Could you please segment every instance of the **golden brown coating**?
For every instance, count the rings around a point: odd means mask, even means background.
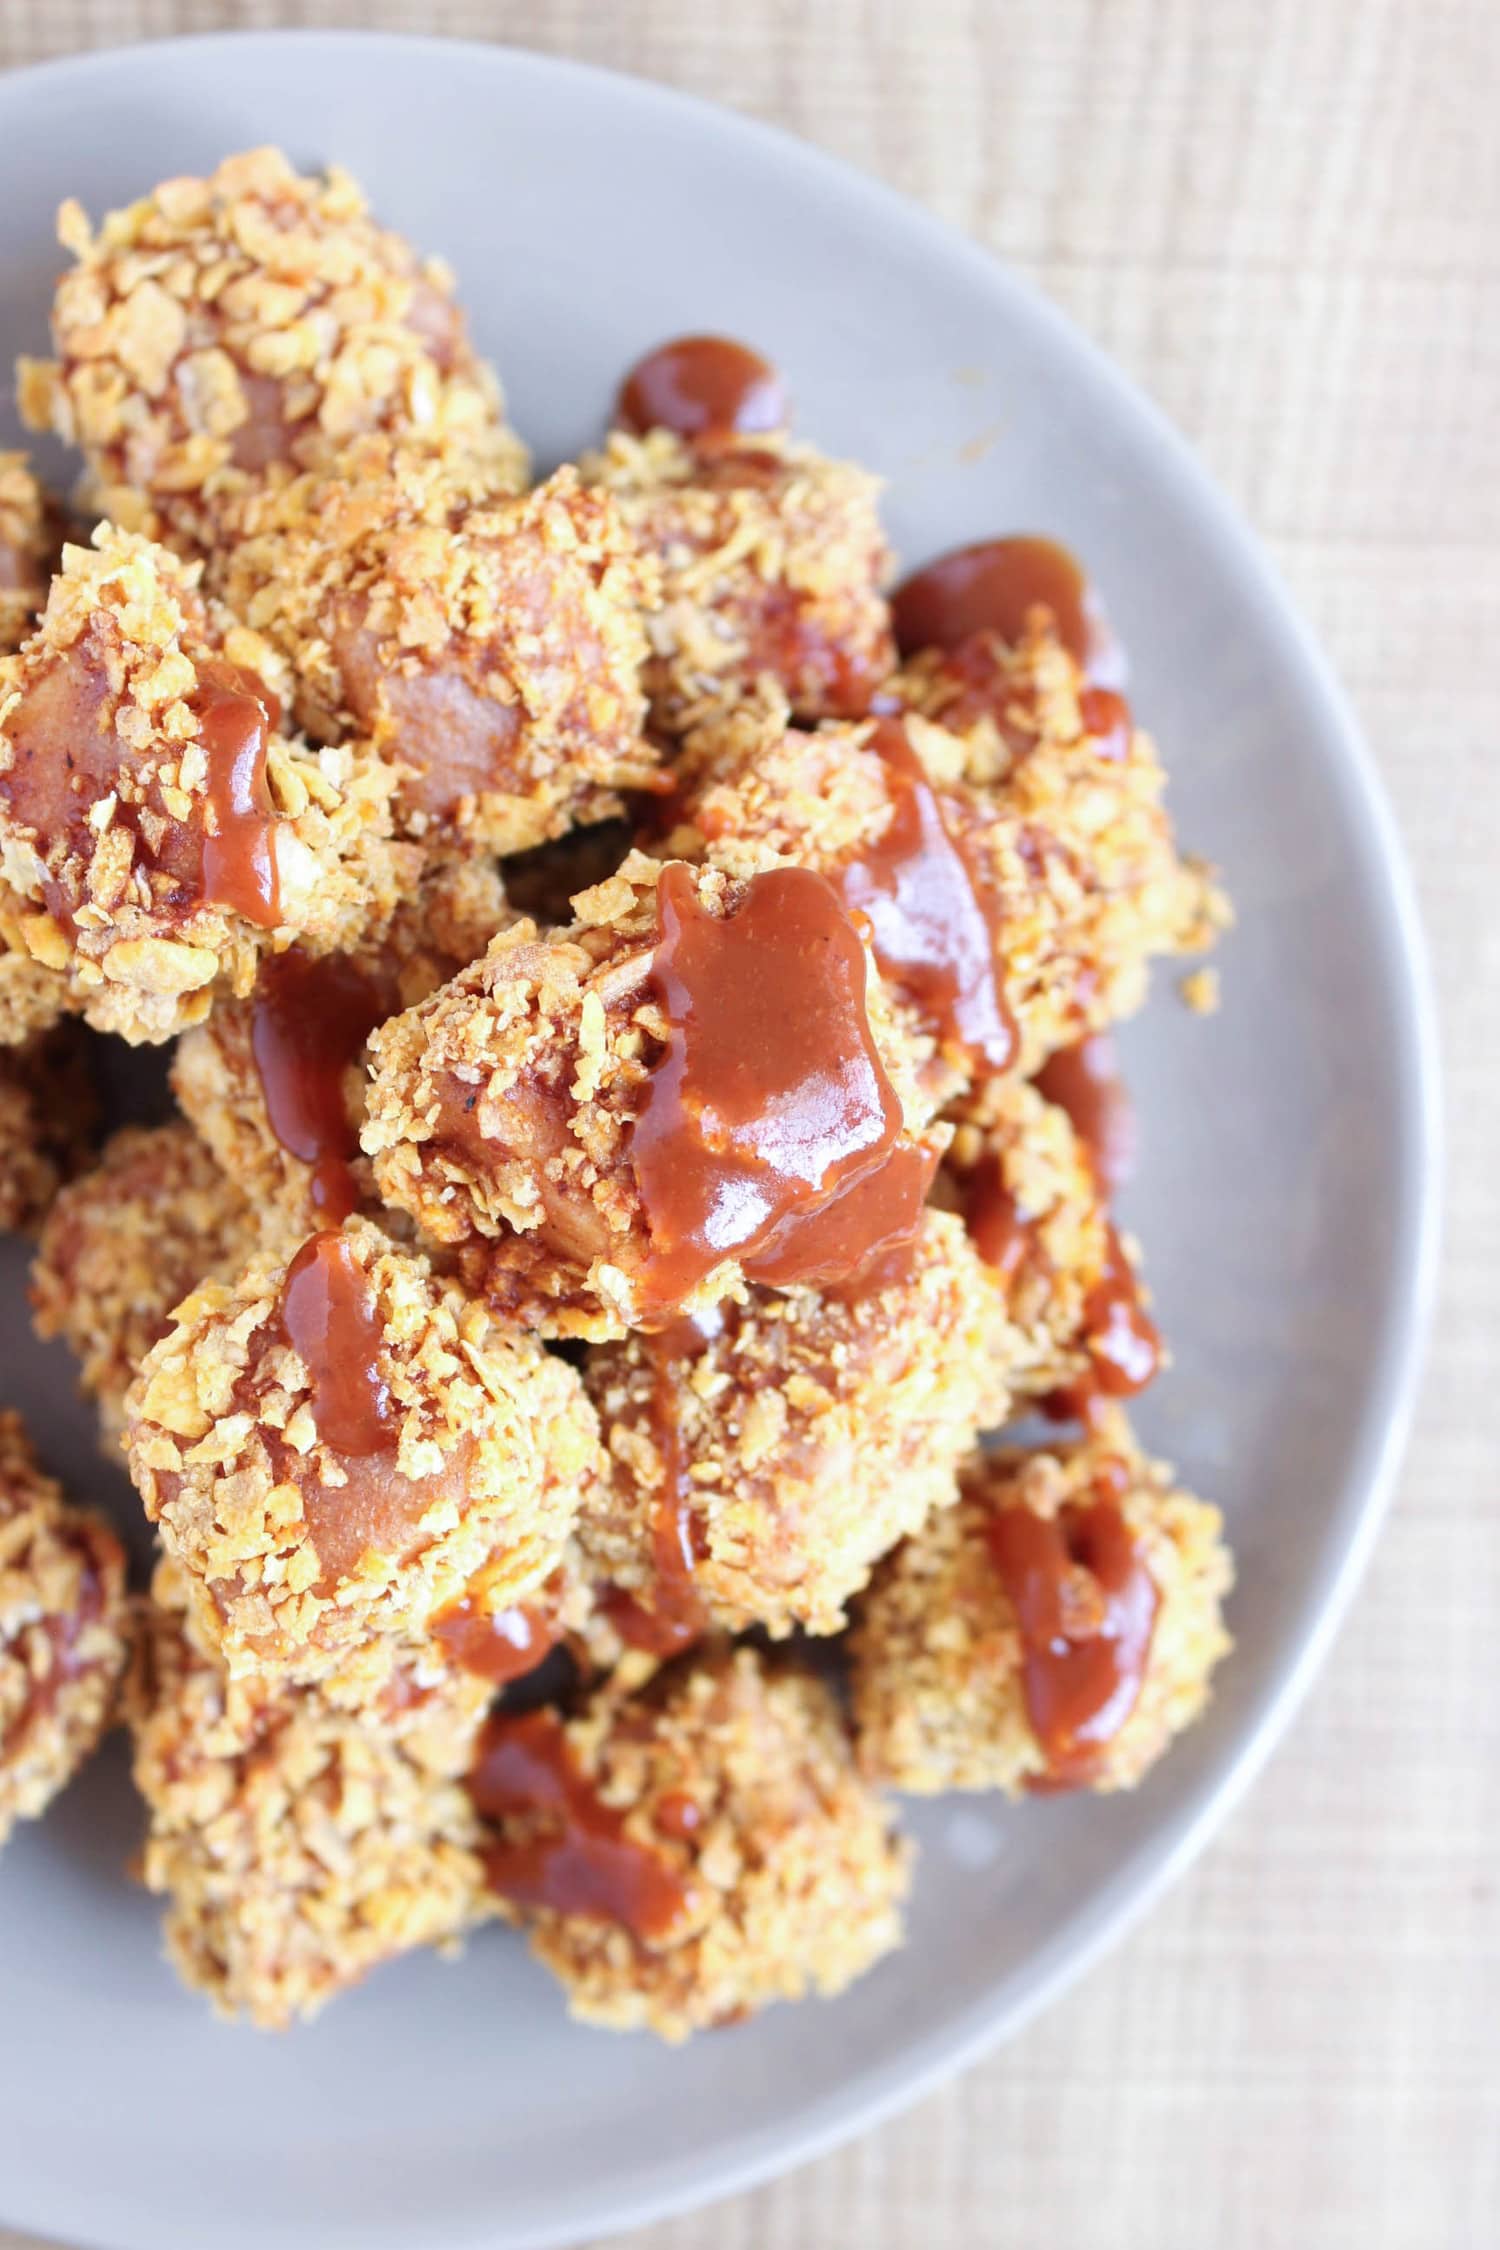
[[[127,1127],[110,1137],[98,1165],[61,1191],[42,1230],[31,1275],[31,1301],[38,1334],[63,1339],[78,1358],[80,1388],[96,1400],[106,1451],[123,1447],[125,1397],[148,1351],[168,1332],[174,1307],[206,1278],[227,1278],[247,1260],[260,1237],[261,1215],[187,1124],[179,1121],[151,1129]]]
[[[228,157],[208,179],[174,178],[92,230],[80,206],[69,201],[59,213],[59,238],[77,262],[59,284],[53,307],[54,363],[22,363],[21,402],[27,420],[80,446],[89,462],[103,512],[186,545],[213,545],[220,511],[252,482],[328,462],[359,434],[375,429],[473,447],[487,458],[496,483],[524,483],[525,452],[505,425],[494,377],[473,355],[447,270],[373,222],[358,188],[342,170],[300,177],[275,148]]]
[[[0,1048],[0,1231],[32,1230],[42,1220],[62,1184],[88,1163],[98,1124],[98,1099],[87,1036],[78,1025],[60,1024],[17,1047]]]
[[[1211,944],[1228,911],[1207,870],[1179,856],[1161,799],[1164,778],[1153,745],[1139,729],[1102,741],[1086,731],[1080,711],[1081,677],[1061,642],[1039,630],[1013,658],[1028,697],[1005,736],[987,717],[961,737],[924,717],[919,707],[927,676],[909,672],[900,684],[915,700],[903,730],[976,877],[996,936],[1005,1007],[1019,1037],[1019,1067],[1029,1076],[1052,1050],[1133,1012],[1144,1000],[1150,959]],[[669,847],[739,875],[789,859],[830,874],[867,859],[890,831],[897,803],[888,768],[873,747],[873,725],[829,726],[812,735],[786,729],[784,708],[763,696],[695,733],[680,770],[682,822]],[[907,999],[898,974],[887,979]]]
[[[933,1191],[940,1206],[963,1213],[985,1268],[999,1284],[1018,1347],[1008,1378],[1016,1401],[1039,1398],[1076,1384],[1088,1371],[1086,1302],[1104,1275],[1110,1254],[1109,1213],[1084,1145],[1063,1109],[1023,1080],[993,1079],[949,1110],[956,1132]]]
[[[187,1581],[197,1626],[234,1675],[311,1679],[336,1671],[384,1636],[418,1639],[484,1564],[507,1600],[522,1600],[554,1567],[599,1454],[596,1422],[576,1372],[526,1337],[495,1330],[482,1310],[365,1219],[308,1242],[289,1266],[283,1251],[259,1252],[232,1283],[208,1281],[177,1308],[172,1330],[149,1354],[129,1399],[128,1462],[147,1509]]]
[[[101,1517],[68,1504],[56,1483],[41,1472],[19,1414],[0,1410],[0,1844],[18,1819],[38,1817],[90,1754],[109,1722],[128,1648],[129,1615],[124,1556],[117,1537]]]
[[[797,715],[809,719],[862,713],[895,660],[883,590],[893,566],[877,513],[878,479],[777,432],[697,449],[665,429],[638,437],[613,432],[604,451],[584,458],[580,473],[614,493],[628,529],[661,564],[663,603],[646,619],[653,652],[646,673],[654,723],[664,734],[678,735],[769,679],[779,684]]]
[[[472,853],[428,856],[378,942],[353,953],[310,961],[293,952],[264,965],[255,991],[246,999],[220,1002],[206,1022],[181,1036],[172,1065],[172,1084],[181,1108],[223,1167],[243,1188],[269,1228],[289,1229],[295,1244],[322,1222],[319,1157],[347,1163],[350,1184],[344,1200],[372,1206],[376,1200],[370,1168],[357,1146],[365,1099],[364,1043],[374,1025],[415,1004],[479,956],[508,918],[504,886],[493,862]]]
[[[604,1882],[635,1907],[634,1926],[598,1914],[525,1903],[525,1893],[568,1900],[568,1874],[553,1851],[560,1834],[557,1809],[507,1792],[505,1768],[476,1767],[475,1797],[504,1807],[488,1869],[516,1905],[517,1877],[533,1951],[562,1981],[574,2016],[612,2029],[648,2029],[671,2041],[744,2017],[775,2001],[842,1990],[899,1943],[910,1856],[885,1809],[857,1776],[837,1701],[823,1681],[745,1647],[692,1657],[660,1674],[638,1696],[599,1695],[559,1732],[539,1713],[527,1746],[561,1758],[574,1790],[564,1818],[604,1829]]]
[[[1230,1645],[1221,1614],[1233,1570],[1217,1510],[1175,1488],[1169,1468],[1143,1458],[1121,1419],[1084,1443],[974,1458],[959,1507],[936,1515],[884,1563],[862,1603],[850,1643],[856,1736],[862,1770],[880,1784],[925,1795],[951,1789],[1000,1789],[1012,1794],[1063,1782],[1107,1790],[1132,1787],[1205,1705],[1211,1673]],[[1037,1730],[1038,1691],[1028,1685],[1027,1643],[993,1544],[996,1517],[1017,1509],[1046,1525],[1063,1524],[1069,1544],[1059,1585],[1059,1642],[1076,1649],[1100,1632],[1103,1585],[1083,1557],[1075,1511],[1088,1508],[1102,1494],[1119,1508],[1155,1594],[1155,1616],[1135,1698],[1114,1710],[1115,1729],[1096,1737],[1088,1764],[1059,1777]]]
[[[608,494],[584,489],[566,468],[520,499],[499,495],[465,462],[372,437],[347,449],[334,471],[251,493],[235,512],[210,567],[216,592],[281,651],[293,668],[296,715],[317,739],[337,742],[355,734],[403,769],[396,812],[407,833],[454,829],[496,853],[516,852],[619,810],[618,790],[651,787],[658,756],[641,735],[647,709],[640,676],[647,645],[640,617],[657,599],[657,573],[627,534]]]
[[[17,654],[0,660],[0,861],[7,884],[29,903],[19,931],[31,956],[59,976],[66,995],[99,1027],[135,1040],[162,1040],[205,1014],[216,990],[247,990],[261,954],[294,938],[317,952],[348,945],[391,911],[401,860],[387,840],[389,776],[370,760],[358,770],[345,752],[310,753],[273,730],[279,665],[269,647],[200,595],[197,568],[137,537],[101,526],[95,548],[67,547],[40,626]]]
[[[383,1026],[372,1039],[373,1071],[362,1140],[384,1199],[413,1216],[434,1240],[464,1249],[469,1280],[521,1316],[597,1338],[620,1333],[640,1319],[651,1236],[645,1204],[632,1164],[631,1137],[653,1069],[666,1049],[670,1027],[651,978],[661,863],[636,852],[614,877],[575,898],[572,926],[543,932],[526,919],[501,932],[482,959],[425,1002]],[[931,1113],[915,1082],[921,1056],[894,1021],[872,964],[867,963],[866,1005],[870,1032],[911,1131]],[[742,890],[712,868],[693,874],[698,908],[723,920],[736,913]],[[691,1310],[734,1287],[740,1268],[725,1257],[693,1296]]]
[[[187,1985],[207,1993],[218,2013],[277,2030],[308,2016],[378,1965],[418,1946],[451,1942],[489,1911],[482,1887],[478,1824],[462,1781],[489,1696],[485,1685],[453,1676],[409,1690],[407,1675],[395,1670],[374,1703],[343,1707],[315,1686],[235,1688],[192,1634],[173,1572],[160,1569],[126,1696],[137,1782],[151,1817],[141,1865],[145,1885],[168,1900],[164,1931],[168,1956]]]
[[[0,879],[0,1047],[18,1047],[57,1022],[65,1014],[76,1010],[77,1000],[65,976],[32,955],[26,940],[26,928],[36,926],[35,906]]]
[[[0,654],[15,650],[27,636],[45,602],[48,584],[62,546],[62,514],[30,468],[24,453],[0,450]]]
[[[598,1508],[585,1510],[577,1536],[588,1571],[644,1608],[643,1636],[653,1616],[738,1631],[759,1623],[779,1636],[798,1628],[829,1634],[844,1625],[844,1605],[882,1554],[957,1496],[957,1471],[978,1427],[1006,1418],[1006,1371],[1019,1343],[959,1219],[930,1210],[916,1242],[866,1288],[837,1292],[753,1290],[745,1302],[720,1305],[698,1329],[595,1346],[585,1376],[610,1445],[611,1479]]]

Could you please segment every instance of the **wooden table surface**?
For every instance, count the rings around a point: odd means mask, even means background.
[[[506,39],[654,76],[786,125],[921,199],[1039,281],[1176,419],[1269,545],[1360,709],[1417,870],[1443,1013],[1450,1159],[1446,1270],[1424,1401],[1393,1515],[1352,1616],[1288,1743],[1196,1869],[1111,1958],[1030,2031],[895,2124],[767,2189],[631,2238],[632,2250],[1491,2250],[1500,2240],[1500,1538],[1500,1285],[1500,125],[1500,0],[758,0],[553,0],[283,5],[229,0],[4,0],[0,65],[171,32],[279,24],[372,25]]]

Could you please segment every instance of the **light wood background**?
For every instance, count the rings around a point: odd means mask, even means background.
[[[657,77],[788,126],[914,195],[1038,280],[1167,408],[1266,539],[1352,691],[1394,798],[1422,891],[1444,1019],[1451,1165],[1446,1277],[1423,1407],[1395,1511],[1357,1605],[1291,1739],[1198,1868],[1114,1957],[1025,2035],[895,2125],[760,2192],[632,2238],[631,2250],[1495,2250],[1500,2231],[1500,1287],[1500,0],[623,0],[429,0],[423,5],[206,0],[0,0],[0,65],[172,32],[279,24],[364,25],[506,39]]]

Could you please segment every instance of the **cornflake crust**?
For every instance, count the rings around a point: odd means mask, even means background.
[[[1030,1076],[1050,1052],[1133,1012],[1144,1001],[1151,958],[1205,947],[1228,917],[1223,898],[1206,869],[1179,856],[1161,799],[1164,777],[1150,739],[1138,729],[1103,742],[1086,731],[1080,707],[1083,679],[1061,642],[1041,629],[1013,657],[1016,683],[1004,734],[990,717],[977,718],[963,736],[931,721],[920,705],[944,706],[925,671],[910,668],[897,685],[910,702],[905,734],[978,878],[995,926],[1004,1001],[1019,1038],[1018,1069]],[[785,704],[764,694],[693,732],[678,770],[681,821],[667,848],[688,858],[702,857],[740,878],[771,865],[795,862],[833,876],[878,846],[895,816],[896,801],[887,768],[872,744],[875,723],[824,727],[811,734],[788,728]],[[972,1071],[945,1049],[950,1096]]]
[[[1205,1706],[1212,1671],[1231,1646],[1221,1611],[1234,1574],[1218,1510],[1175,1487],[1170,1469],[1143,1457],[1121,1418],[1086,1443],[973,1458],[959,1507],[936,1515],[884,1563],[861,1605],[850,1643],[853,1715],[861,1768],[875,1783],[914,1793],[998,1789],[1013,1795],[1048,1784],[1049,1760],[1027,1710],[1021,1632],[991,1547],[991,1527],[998,1511],[1020,1508],[1047,1522],[1072,1503],[1087,1503],[1108,1479],[1156,1592],[1157,1608],[1140,1693],[1084,1784],[1105,1791],[1132,1787]],[[1084,1629],[1098,1614],[1098,1591],[1091,1573],[1079,1563],[1067,1594]]]
[[[32,471],[23,452],[0,450],[0,655],[17,649],[30,631],[45,602],[48,584],[62,547],[61,512]]]
[[[877,515],[879,479],[778,432],[697,448],[663,428],[638,437],[615,431],[602,451],[582,458],[579,473],[613,493],[628,529],[661,566],[663,602],[646,620],[652,651],[646,674],[654,724],[664,735],[677,736],[770,680],[778,684],[800,718],[860,715],[895,661],[884,591],[894,564]]]
[[[643,738],[646,705],[640,677],[648,646],[640,618],[659,598],[656,567],[627,534],[608,494],[583,489],[573,468],[562,469],[522,499],[497,495],[467,460],[374,438],[353,445],[332,471],[251,493],[234,515],[209,566],[217,592],[281,651],[293,669],[297,716],[317,739],[337,742],[355,735],[402,770],[396,801],[399,822],[412,835],[453,829],[498,854],[520,851],[620,810],[619,791],[652,787],[658,754]]]
[[[584,1511],[579,1545],[592,1577],[632,1596],[648,1613],[670,1606],[676,1586],[660,1587],[658,1558],[692,1552],[691,1591],[705,1621],[735,1632],[759,1624],[776,1634],[839,1631],[847,1602],[882,1554],[957,1497],[957,1471],[978,1426],[1005,1419],[1005,1371],[1020,1344],[958,1219],[929,1210],[917,1241],[868,1292],[750,1291],[746,1302],[723,1304],[692,1339],[635,1337],[593,1348],[584,1377],[608,1437],[612,1475],[598,1508]]]
[[[740,2020],[774,2001],[838,1993],[898,1945],[911,1861],[888,1812],[857,1776],[836,1699],[824,1683],[798,1668],[743,1647],[689,1658],[659,1674],[639,1696],[600,1695],[562,1728],[563,1753],[589,1799],[620,1814],[624,1838],[682,1889],[681,1911],[666,1929],[645,1936],[618,1923],[541,1906],[524,1911],[533,1952],[564,1984],[574,2016],[616,2030],[648,2029],[675,2043],[697,2030]],[[499,1867],[517,1847],[544,1847],[556,1831],[556,1813],[517,1807],[498,1823]]]
[[[116,1535],[102,1518],[67,1503],[59,1486],[41,1471],[19,1414],[0,1409],[0,1844],[18,1819],[38,1817],[89,1756],[111,1720],[130,1635],[124,1555]]]
[[[206,1278],[227,1279],[247,1260],[261,1237],[260,1213],[185,1122],[175,1122],[155,1129],[124,1128],[110,1138],[97,1166],[62,1190],[42,1229],[30,1280],[34,1325],[43,1338],[61,1337],[78,1358],[80,1388],[97,1402],[105,1450],[123,1448],[125,1397],[148,1352],[170,1330],[173,1308]]]
[[[491,861],[475,854],[451,852],[425,859],[416,885],[404,895],[379,942],[311,965],[287,1003],[295,1011],[317,1015],[326,966],[326,999],[318,1029],[337,1063],[348,1130],[352,1184],[364,1208],[377,1202],[369,1164],[356,1153],[365,1100],[364,1030],[415,1004],[483,953],[492,936],[510,920],[501,876]],[[205,1023],[183,1034],[174,1056],[171,1081],[181,1109],[227,1173],[240,1183],[270,1229],[280,1227],[297,1243],[320,1224],[313,1163],[279,1138],[256,1051],[258,1023],[264,1052],[263,992],[266,981],[286,974],[287,956],[262,969],[261,986],[246,999],[219,1002]],[[365,1012],[346,1021],[349,1007]]]
[[[650,1229],[630,1160],[630,1136],[652,1070],[666,1049],[670,1026],[650,982],[662,863],[634,851],[615,876],[576,897],[571,927],[542,931],[525,918],[498,935],[483,958],[421,1005],[381,1027],[372,1040],[373,1071],[362,1141],[385,1201],[410,1214],[435,1241],[461,1247],[466,1278],[498,1307],[561,1332],[607,1338],[639,1320]],[[894,1017],[871,961],[865,998],[871,1034],[911,1132],[920,1132],[932,1112],[917,1083],[924,1057]],[[722,872],[705,868],[694,875],[698,904],[718,916],[731,915],[742,893]],[[740,1268],[726,1258],[688,1302],[692,1311],[735,1288]]]
[[[36,908],[0,878],[0,1048],[18,1048],[77,1008],[78,1001],[65,976],[35,957],[28,948],[25,932],[36,923]]]
[[[62,1184],[88,1163],[98,1124],[98,1101],[87,1038],[80,1026],[65,1024],[37,1034],[21,1047],[0,1048],[0,1229],[32,1231],[42,1220]]]
[[[264,725],[263,807],[249,807],[208,731],[217,706],[239,711],[275,694],[283,672],[271,649],[198,592],[198,570],[147,541],[103,525],[94,548],[67,547],[38,631],[0,665],[0,874],[29,907],[18,922],[22,943],[94,1025],[136,1042],[162,1040],[204,1016],[216,991],[247,991],[262,953],[295,939],[315,951],[344,948],[390,914],[403,866],[388,837],[390,775],[337,750],[313,754]]]
[[[262,148],[226,159],[208,179],[176,178],[92,228],[78,203],[69,201],[59,212],[58,237],[77,262],[58,284],[53,310],[54,362],[22,362],[19,393],[25,420],[80,447],[90,464],[102,512],[194,548],[214,545],[222,510],[251,484],[334,461],[352,439],[372,429],[471,448],[499,488],[525,484],[526,452],[504,422],[498,385],[472,351],[447,270],[373,222],[359,189],[344,171],[299,177],[279,150]]]
[[[287,1323],[288,1265],[283,1251],[259,1252],[232,1283],[207,1282],[178,1307],[171,1332],[149,1353],[128,1401],[127,1459],[146,1508],[187,1580],[196,1626],[233,1675],[307,1681],[334,1672],[383,1636],[419,1639],[484,1564],[498,1600],[521,1601],[554,1568],[600,1450],[594,1416],[575,1371],[528,1338],[495,1329],[483,1309],[364,1219],[353,1218],[338,1235],[315,1238],[358,1292],[352,1317],[369,1365],[312,1369],[291,1342]],[[380,1445],[341,1447],[322,1433],[332,1419],[323,1387],[344,1378],[363,1385]]]
[[[1087,1299],[1105,1275],[1110,1255],[1109,1212],[1086,1150],[1065,1111],[1023,1080],[996,1077],[948,1112],[956,1130],[935,1182],[934,1199],[944,1208],[968,1214],[986,1271],[1003,1292],[1006,1316],[1016,1337],[1016,1354],[1007,1372],[1016,1405],[1069,1388],[1087,1376],[1091,1362],[1085,1339]],[[1005,1215],[989,1237],[984,1224],[984,1202],[997,1189],[1006,1202]]]
[[[340,1705],[317,1686],[236,1688],[192,1634],[174,1572],[163,1566],[145,1619],[127,1693],[136,1781],[150,1813],[140,1871],[148,1888],[168,1900],[164,1929],[167,1955],[186,1984],[207,1994],[218,2013],[276,2031],[309,2016],[382,1963],[422,1945],[450,1945],[492,1910],[482,1885],[479,1826],[463,1782],[488,1700],[488,1686],[456,1676],[416,1687],[398,1664],[366,1705]]]

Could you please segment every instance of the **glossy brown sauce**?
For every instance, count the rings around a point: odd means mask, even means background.
[[[199,738],[207,763],[208,824],[202,844],[202,896],[260,927],[273,928],[280,919],[279,881],[274,845],[276,815],[267,779],[268,742],[280,716],[277,701],[253,674],[221,660],[201,666],[199,688],[191,703],[199,721]]]
[[[1015,1612],[1022,1643],[1022,1686],[1029,1722],[1049,1763],[1042,1787],[1074,1787],[1095,1779],[1107,1748],[1136,1706],[1148,1664],[1159,1596],[1120,1505],[1118,1488],[1106,1477],[1093,1499],[1066,1506],[1050,1521],[1019,1505],[998,1509],[985,1527],[992,1558]]]
[[[1114,689],[1100,686],[1088,686],[1079,695],[1079,716],[1085,733],[1093,742],[1095,754],[1112,762],[1124,762],[1129,756],[1133,725],[1131,710],[1124,697]]]
[[[1161,1364],[1161,1338],[1141,1299],[1138,1281],[1113,1224],[1108,1226],[1106,1262],[1099,1279],[1085,1297],[1083,1311],[1083,1340],[1089,1356],[1089,1372],[1078,1382],[1043,1399],[1041,1408],[1053,1419],[1078,1419],[1092,1425],[1105,1401],[1138,1395],[1154,1380]]]
[[[932,647],[955,653],[976,636],[992,634],[1009,646],[1023,639],[1033,611],[1048,611],[1060,639],[1089,679],[1101,687],[1119,689],[1124,683],[1124,659],[1101,605],[1077,559],[1061,543],[1035,536],[1014,536],[979,543],[949,552],[908,577],[892,595],[892,615],[898,645],[904,657]]]
[[[668,1933],[688,1905],[686,1887],[669,1863],[625,1832],[625,1812],[605,1805],[572,1756],[562,1723],[554,1711],[541,1710],[517,1716],[498,1714],[486,1722],[468,1787],[481,1817],[500,1822],[541,1815],[534,1834],[493,1843],[484,1856],[488,1887],[514,1904],[618,1924],[639,1940],[659,1939]]]
[[[843,870],[839,884],[847,908],[863,913],[871,925],[872,947],[884,975],[913,1000],[972,1061],[1001,1072],[1015,1059],[1016,1035],[998,973],[998,933],[992,908],[899,721],[880,719],[869,744],[886,767],[895,810],[886,830],[861,858]]]
[[[918,1145],[899,1144],[877,1169],[854,1182],[814,1214],[790,1219],[773,1245],[795,1258],[801,1281],[847,1303],[909,1279],[915,1271],[916,1242],[939,1159],[937,1151]]]
[[[979,1256],[1005,1283],[1010,1281],[1030,1256],[1040,1248],[1035,1222],[1022,1216],[1015,1198],[1007,1186],[999,1157],[987,1150],[963,1180],[963,1213],[967,1230]]]
[[[466,1671],[502,1686],[533,1671],[556,1644],[557,1635],[552,1621],[539,1609],[527,1604],[489,1612],[468,1593],[434,1619],[433,1634],[455,1663]]]
[[[651,1074],[632,1138],[631,1159],[651,1239],[642,1281],[650,1322],[660,1325],[719,1263],[736,1257],[749,1277],[780,1287],[805,1279],[809,1259],[789,1221],[817,1215],[836,1196],[886,1163],[903,1130],[902,1110],[874,1045],[865,1006],[866,961],[858,935],[829,883],[807,870],[778,867],[749,880],[733,913],[720,919],[698,903],[692,870],[674,862],[661,875],[652,979],[671,1029],[666,1051]],[[874,1189],[860,1204],[858,1237],[846,1246],[853,1263],[861,1260],[892,1231],[884,1200]]]
[[[1121,1075],[1116,1046],[1110,1035],[1099,1032],[1053,1054],[1036,1075],[1035,1084],[1044,1097],[1064,1110],[1084,1147],[1101,1191],[1108,1196],[1126,1183],[1134,1170],[1138,1141],[1134,1107]]]
[[[356,1208],[361,1197],[350,1163],[358,1151],[357,1127],[346,1102],[344,1076],[387,1011],[375,981],[346,957],[311,958],[294,949],[267,961],[260,972],[250,1012],[252,1052],[272,1131],[286,1152],[313,1168],[311,1200],[315,1208],[335,1224]]]
[[[708,1619],[696,1582],[696,1569],[705,1552],[680,1425],[680,1405],[686,1366],[700,1356],[723,1323],[716,1307],[701,1320],[681,1319],[641,1340],[652,1379],[647,1417],[664,1474],[653,1500],[649,1536],[651,1572],[649,1600],[620,1588],[609,1588],[600,1601],[605,1613],[629,1646],[666,1656],[694,1644],[707,1629]]]
[[[396,1441],[396,1420],[387,1384],[380,1374],[381,1326],[372,1290],[349,1244],[337,1232],[323,1231],[304,1242],[288,1269],[282,1295],[282,1318],[290,1342],[307,1367],[311,1384],[313,1416],[321,1439],[334,1452],[354,1459],[392,1451]]]
[[[653,428],[666,428],[691,443],[715,443],[737,436],[781,429],[789,422],[790,408],[784,384],[774,365],[744,344],[728,338],[699,335],[670,340],[637,362],[625,379],[615,408],[615,424],[639,435]]]

